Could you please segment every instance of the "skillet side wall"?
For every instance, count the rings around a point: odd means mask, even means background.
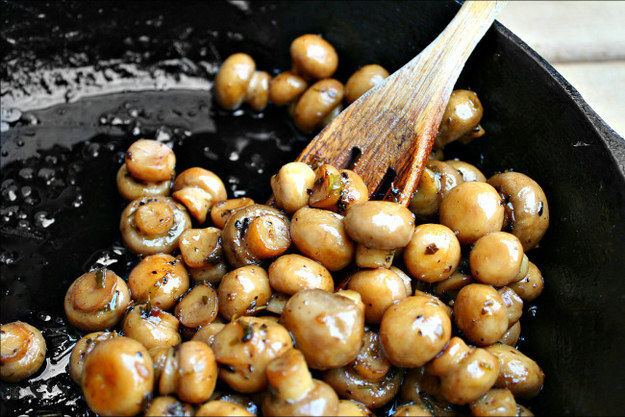
[[[623,415],[625,391],[622,375],[625,340],[623,325],[625,306],[625,179],[601,137],[609,133],[596,127],[595,114],[579,104],[577,92],[560,78],[552,68],[502,26],[494,26],[469,61],[457,87],[475,89],[484,103],[487,135],[468,146],[450,146],[445,153],[479,165],[486,174],[513,168],[534,178],[544,189],[550,204],[551,226],[540,247],[527,253],[545,275],[545,291],[538,300],[535,317],[524,312],[522,351],[539,363],[546,373],[545,391],[530,405],[536,415]],[[149,53],[142,57],[144,64],[185,54],[193,60],[201,57],[202,39],[208,39],[218,47],[206,49],[204,59],[222,59],[234,52],[243,51],[254,55],[259,67],[287,69],[289,65],[288,46],[293,38],[305,32],[322,33],[337,49],[341,60],[336,78],[344,80],[359,66],[378,62],[393,71],[415,55],[440,32],[459,7],[453,2],[267,2],[250,4],[248,10],[220,2],[166,2],[62,2],[43,3],[15,2],[3,3],[2,47],[5,52],[0,73],[4,88],[29,89],[10,73],[15,67],[24,70],[69,65],[68,56],[84,56],[80,65],[93,64],[99,60],[129,59],[126,37],[150,36],[150,46],[133,46],[135,53]],[[28,296],[34,300],[43,296],[61,300],[67,286],[58,286],[56,294],[34,290]],[[224,36],[228,30],[239,33],[243,36]],[[161,25],[146,24],[160,19]],[[110,233],[102,239],[116,239]]]

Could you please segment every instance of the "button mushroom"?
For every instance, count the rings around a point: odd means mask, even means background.
[[[46,343],[40,331],[30,324],[20,321],[16,321],[11,323],[1,324],[0,329],[0,380],[8,382],[16,382],[29,377],[36,373],[40,368],[45,360],[46,352]]]
[[[162,395],[175,393],[182,401],[197,404],[207,401],[213,393],[217,379],[217,366],[214,355],[210,347],[204,343],[197,341],[187,341],[172,349],[173,354],[169,354],[159,381],[159,390]]]
[[[268,278],[267,273],[264,269],[258,266],[250,265],[238,268],[226,274],[222,279],[217,290],[219,306],[219,312],[226,320],[230,320],[236,317],[254,315],[258,309],[266,305],[270,298],[272,293]]]
[[[98,344],[88,356],[85,362],[82,381],[82,390],[88,405],[94,413],[105,416],[132,416],[138,414],[151,395],[154,381],[153,364],[150,356],[145,347],[138,342],[126,337],[116,337]]]
[[[367,323],[379,324],[386,309],[396,302],[404,299],[410,295],[406,290],[403,280],[394,272],[389,269],[383,268],[377,268],[358,271],[350,276],[347,288],[355,291],[359,293],[365,306],[365,319]]]
[[[331,369],[324,371],[323,376],[324,381],[334,388],[341,397],[357,401],[370,408],[379,408],[389,403],[399,391],[404,371],[392,367],[384,355],[377,334],[372,332],[366,332],[363,346],[354,362],[344,367]]]
[[[504,200],[505,218],[503,228],[519,238],[525,251],[536,247],[546,232],[549,224],[549,210],[547,200],[543,190],[538,183],[526,175],[518,172],[504,172],[493,176],[488,181],[499,193]]]
[[[227,220],[236,210],[255,204],[254,200],[246,197],[230,199],[216,202],[212,207],[210,213],[211,219],[216,228],[223,229]]]
[[[496,189],[487,183],[473,181],[460,184],[453,188],[444,198],[440,206],[440,222],[455,232],[461,244],[471,244],[487,233],[500,231],[503,225],[504,215],[503,201]]]
[[[364,314],[359,304],[346,297],[336,294],[317,289],[300,291],[291,297],[287,303],[281,317],[281,321],[291,333],[295,341],[295,345],[304,355],[309,366],[314,369],[325,369],[338,367],[346,365],[354,360],[360,351],[364,334]]]
[[[456,140],[467,141],[481,136],[485,133],[483,129],[479,124],[483,114],[483,108],[481,103],[475,92],[468,90],[454,90],[451,95],[446,107],[438,133],[434,143],[434,148],[441,148],[451,142]]]
[[[221,229],[212,227],[201,229],[187,229],[180,235],[179,242],[179,247],[183,261],[187,266],[189,270],[189,275],[196,281],[207,281],[213,283],[218,283],[226,272],[227,268],[223,254],[223,250],[221,240]]]
[[[417,296],[411,296],[390,306],[383,315],[380,325],[380,337],[385,354],[391,363],[400,367],[415,367],[423,365],[435,357],[445,346],[451,337],[451,321],[442,303],[433,297]]]
[[[193,217],[200,223],[204,223],[211,208],[216,202],[227,199],[225,186],[219,177],[211,171],[198,167],[194,167],[186,170],[179,174],[174,183],[172,196],[184,204]]]
[[[448,227],[437,224],[423,224],[417,226],[410,242],[404,251],[404,262],[409,273],[416,279],[427,282],[438,282],[449,278],[456,269],[460,261],[461,255],[461,251],[460,244],[454,233]]]
[[[156,254],[144,257],[130,272],[128,279],[128,285],[133,299],[139,303],[144,303],[149,300],[151,304],[164,310],[168,310],[172,308],[180,297],[189,289],[189,277],[184,265],[180,259],[168,254]]]
[[[154,183],[170,180],[173,178],[176,159],[174,152],[165,144],[155,140],[141,139],[134,142],[127,150],[125,156],[125,164],[128,171],[132,177],[145,182]]]
[[[184,206],[167,197],[142,197],[131,202],[122,213],[120,223],[120,229],[123,241],[130,250],[136,254],[149,255],[159,253],[170,253],[178,248],[178,238],[184,230],[191,228],[191,220]]]
[[[101,268],[89,272],[82,275],[73,282],[68,289],[64,301],[64,307],[66,316],[71,324],[82,330],[91,331],[108,329],[116,325],[122,318],[131,299],[129,290],[125,282],[111,270]]]
[[[342,215],[325,210],[304,207],[293,215],[290,230],[293,243],[302,254],[319,262],[330,271],[336,271],[342,269],[351,263],[354,257],[355,245],[346,232]]]
[[[242,53],[235,53],[227,58],[220,67],[215,79],[214,87],[216,99],[220,106],[229,110],[234,110],[241,106],[243,102],[249,103],[253,109],[259,111],[264,109],[267,104],[269,97],[269,89],[270,75],[262,71],[256,71],[256,65],[253,59],[249,55]]]
[[[160,396],[151,400],[149,405],[144,414],[144,417],[159,417],[157,416],[172,417],[176,416],[185,417],[190,417],[194,415],[193,408],[191,405],[182,402],[172,396]]]
[[[481,283],[488,284],[498,287],[504,286],[520,280],[527,274],[529,261],[523,250],[521,243],[517,237],[509,233],[503,232],[491,232],[481,237],[474,243],[469,256],[471,271],[474,278]]]
[[[80,339],[78,341],[72,350],[70,358],[69,369],[70,375],[74,381],[80,384],[82,379],[82,375],[84,367],[84,363],[88,354],[101,342],[120,336],[115,332],[104,332],[100,331],[87,334]]]
[[[205,284],[201,284],[194,287],[181,298],[175,308],[175,315],[183,326],[190,328],[197,328],[202,327],[213,322],[217,316],[218,312],[218,299],[217,294],[213,288]]]
[[[263,415],[268,416],[292,416],[296,415],[319,416],[330,416],[337,415],[339,406],[338,396],[330,386],[323,382],[312,378],[302,353],[296,349],[290,349],[269,363],[267,367],[267,376],[271,389],[269,395],[265,397],[262,407]]]
[[[296,101],[301,94],[307,89],[308,84],[304,78],[289,71],[285,71],[277,75],[270,81],[269,90],[269,98],[275,105],[280,106]]]
[[[496,386],[500,388],[507,388],[518,398],[533,398],[539,393],[543,386],[545,375],[543,371],[536,362],[522,353],[514,347],[497,343],[485,349],[499,360],[499,371],[496,383]]]
[[[487,346],[496,342],[504,335],[508,328],[508,315],[506,306],[502,297],[492,286],[475,283],[464,287],[459,291],[454,304],[454,315],[456,324],[470,342],[480,346]]]
[[[293,112],[293,120],[298,129],[305,133],[310,133],[316,129],[320,128],[327,124],[334,115],[333,111],[340,108],[344,95],[344,88],[342,83],[334,79],[328,78],[317,82],[309,87],[302,95],[295,105]]]
[[[397,203],[385,201],[368,201],[355,204],[348,209],[344,221],[346,230],[351,239],[368,247],[387,250],[405,247],[411,240],[414,230],[414,215],[405,207]]]
[[[274,290],[285,294],[292,295],[301,290],[310,289],[321,289],[327,291],[333,291],[334,287],[334,281],[329,271],[321,264],[307,257],[297,254],[288,254],[280,257],[271,264],[268,269],[268,275],[269,283]]]
[[[171,178],[163,181],[155,182],[147,182],[133,177],[129,172],[125,163],[124,163],[118,171],[116,178],[117,187],[121,196],[127,200],[132,200],[146,196],[165,196],[169,195],[173,182]],[[172,176],[176,174],[173,172]]]
[[[430,159],[427,163],[423,171],[417,188],[410,201],[409,208],[417,218],[428,220],[432,219],[438,212],[442,201],[449,192],[458,185],[464,182],[462,175],[454,168],[444,162]]]
[[[320,36],[315,34],[306,34],[300,36],[293,40],[290,46],[290,52],[293,68],[292,72],[308,78],[318,79],[322,79],[330,77],[334,74],[338,65],[338,56],[333,46],[327,41]]]
[[[256,204],[235,211],[227,221],[222,233],[222,242],[224,254],[230,265],[236,268],[248,265],[259,265],[263,259],[278,256],[286,250],[291,240],[289,229],[289,219],[285,214],[275,208],[264,205]],[[249,225],[260,218],[251,228]]]
[[[283,326],[269,319],[252,317],[242,317],[227,324],[220,332],[216,334],[212,346],[219,368],[220,379],[239,392],[246,393],[260,392],[267,387],[267,378],[266,369],[269,362],[286,351],[292,349],[292,342],[288,332]]]
[[[158,308],[152,306],[149,304],[134,304],[128,311],[123,321],[122,330],[125,336],[137,340],[148,349],[165,345],[170,346],[174,346],[181,343],[181,337],[178,331],[179,323],[176,317]]]
[[[441,377],[441,390],[446,399],[452,403],[461,405],[469,403],[481,397],[494,385],[499,373],[499,364],[496,357],[483,348],[473,348],[466,345],[462,339],[454,336],[442,353],[426,366],[426,372]]]
[[[352,74],[345,85],[345,98],[348,104],[350,104],[356,100],[365,93],[379,84],[386,79],[389,75],[388,71],[379,65],[375,64],[370,64],[362,67]]]

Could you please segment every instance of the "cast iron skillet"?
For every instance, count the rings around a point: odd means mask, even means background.
[[[172,142],[179,158],[178,170],[197,164],[209,167],[227,181],[230,195],[248,195],[262,201],[269,192],[269,176],[298,153],[308,138],[299,135],[278,108],[259,115],[245,110],[231,115],[213,106],[209,89],[218,62],[238,50],[253,55],[261,69],[288,69],[288,43],[298,35],[310,32],[322,34],[337,48],[341,61],[336,78],[344,80],[359,66],[376,62],[394,71],[428,44],[453,16],[459,5],[453,2],[96,2],[6,2],[1,2],[3,63],[1,67],[3,127],[0,228],[1,322],[22,319],[42,328],[50,349],[45,370],[23,384],[2,384],[2,414],[88,414],[79,392],[64,371],[67,355],[79,334],[65,323],[61,300],[70,282],[90,267],[105,264],[123,276],[136,261],[119,243],[118,217],[124,203],[117,195],[113,179],[123,151],[139,135]],[[623,379],[625,279],[625,142],[601,120],[559,74],[502,25],[495,24],[478,47],[456,85],[478,91],[485,108],[484,124],[488,135],[468,146],[450,146],[445,153],[475,163],[488,175],[511,168],[534,177],[548,195],[552,225],[539,248],[528,253],[545,275],[545,291],[535,304],[528,306],[522,320],[524,338],[518,348],[541,364],[547,376],[543,392],[529,404],[534,413],[551,415],[624,414],[625,385]],[[147,81],[153,92],[116,94],[78,100],[79,94],[106,93],[124,88],[139,88]],[[69,103],[38,111],[60,97]],[[188,91],[157,89],[166,84]]]

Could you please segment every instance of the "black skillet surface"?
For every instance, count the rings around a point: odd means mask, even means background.
[[[294,158],[307,139],[298,134],[278,108],[257,115],[245,110],[231,114],[214,107],[209,90],[218,62],[235,51],[251,53],[260,68],[269,70],[289,68],[288,45],[295,36],[310,32],[323,34],[339,51],[340,63],[336,78],[344,81],[358,66],[376,62],[394,71],[428,44],[452,17],[459,6],[453,2],[121,2],[1,2],[2,82],[2,133],[0,234],[1,322],[24,319],[42,329],[50,350],[45,369],[21,384],[1,384],[2,414],[88,414],[86,406],[64,369],[71,346],[80,334],[66,325],[61,300],[70,282],[93,265],[107,265],[124,277],[136,261],[119,242],[118,217],[124,204],[115,191],[114,176],[126,147],[137,137],[156,137],[173,145],[178,157],[178,171],[197,164],[210,168],[227,181],[230,196],[247,195],[262,201],[269,192],[269,178],[282,164]],[[527,405],[538,415],[624,415],[624,371],[625,238],[625,143],[585,104],[577,92],[544,61],[501,25],[496,24],[477,48],[457,85],[478,91],[484,105],[487,135],[468,146],[449,146],[446,156],[457,156],[479,166],[487,175],[513,167],[539,181],[548,196],[552,224],[540,247],[527,254],[545,274],[545,291],[535,304],[526,307],[520,349],[541,364],[547,376],[543,392]],[[149,88],[150,93],[101,94]],[[57,102],[65,103],[38,111]],[[94,93],[101,96],[79,99]]]

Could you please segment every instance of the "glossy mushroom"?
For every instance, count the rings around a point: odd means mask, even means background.
[[[174,174],[176,159],[174,152],[165,144],[156,140],[140,139],[131,144],[125,154],[125,162],[126,168],[132,177],[145,182],[154,183],[171,180]]]
[[[327,41],[320,36],[315,34],[304,34],[293,40],[290,46],[290,51],[293,68],[292,72],[303,76],[307,78],[320,79],[331,77],[334,73],[338,65],[338,56],[333,46]]]
[[[0,329],[0,380],[8,382],[17,382],[33,375],[42,367],[46,354],[46,343],[40,331],[30,324],[20,321],[16,321],[11,323],[1,324]]]
[[[155,254],[143,258],[130,272],[128,279],[128,285],[133,299],[139,303],[145,303],[150,301],[152,305],[160,308],[164,310],[169,310],[175,305],[177,301],[189,288],[189,275],[183,263],[180,259],[168,254]]]
[[[304,92],[295,105],[293,112],[293,120],[298,129],[305,133],[310,133],[316,129],[320,128],[329,123],[328,116],[332,115],[335,109],[339,109],[344,96],[344,88],[342,83],[334,79],[329,78],[318,81],[312,85]]]
[[[179,333],[179,322],[175,316],[156,307],[152,306],[149,304],[134,304],[128,311],[123,321],[122,330],[125,336],[137,340],[148,349],[160,346],[174,346],[181,343],[181,337]]]
[[[379,84],[389,76],[389,72],[381,66],[376,64],[372,64],[368,65],[365,65],[352,74],[345,85],[345,99],[349,105],[365,93]]]
[[[131,300],[130,293],[125,281],[118,276],[112,271],[105,268],[101,268],[83,274],[72,283],[66,293],[64,301],[65,314],[71,324],[82,330],[91,331],[108,329],[116,325],[122,318]]]
[[[88,356],[85,362],[82,381],[82,390],[88,405],[94,413],[105,416],[132,416],[138,414],[151,395],[154,381],[153,363],[149,354],[143,345],[132,339],[125,337],[116,337],[98,344]]]
[[[191,228],[191,220],[184,206],[167,197],[143,197],[130,202],[122,213],[120,221],[120,229],[124,243],[135,254],[149,255],[159,253],[170,253],[178,248],[178,238],[184,230]]]
[[[174,183],[172,196],[177,200],[184,204],[193,217],[200,223],[204,223],[211,208],[216,202],[227,199],[225,186],[220,178],[211,171],[198,167],[192,167],[179,174]]]

